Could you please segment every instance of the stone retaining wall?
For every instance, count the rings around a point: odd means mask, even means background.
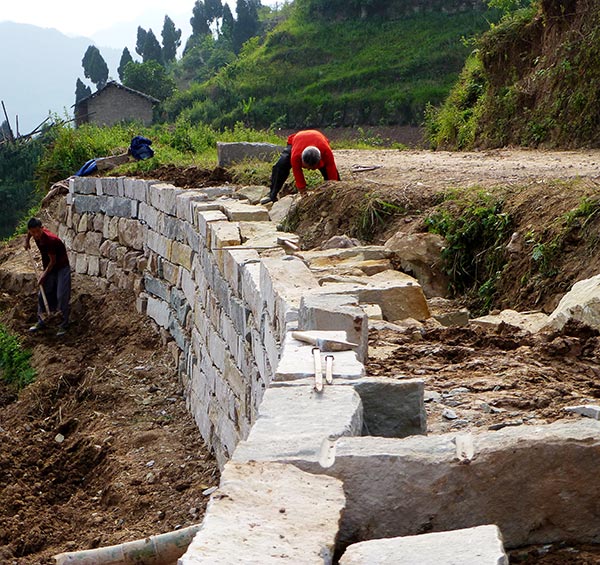
[[[58,231],[70,250],[76,272],[96,277],[100,288],[118,287],[134,290],[138,310],[147,314],[156,324],[174,356],[188,405],[202,434],[223,469],[220,487],[212,496],[200,531],[178,564],[221,563],[332,563],[346,546],[380,537],[413,536],[356,547],[343,562],[369,564],[376,554],[423,553],[425,544],[434,563],[440,536],[414,536],[428,531],[458,530],[443,538],[448,562],[507,563],[502,547],[501,532],[511,546],[568,539],[597,542],[598,520],[593,503],[577,506],[586,499],[597,500],[600,487],[595,471],[600,423],[568,423],[518,430],[414,438],[427,432],[421,380],[367,378],[363,364],[368,355],[368,311],[377,311],[387,320],[430,317],[427,302],[416,279],[390,269],[390,250],[378,247],[287,253],[277,241],[294,235],[278,232],[266,209],[239,201],[230,186],[187,191],[159,182],[125,178],[76,178],[71,180],[65,220]],[[315,339],[347,339],[357,344],[352,350],[318,354],[324,367],[332,361],[333,384],[315,392],[313,345],[294,339],[293,330],[303,330]],[[526,497],[517,494],[529,480],[539,481]]]

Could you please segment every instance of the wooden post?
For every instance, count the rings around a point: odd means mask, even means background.
[[[8,135],[9,141],[14,142],[14,135],[10,125],[9,119],[6,110],[4,102],[5,101],[1,101],[1,103],[4,113],[6,121],[8,131]]]

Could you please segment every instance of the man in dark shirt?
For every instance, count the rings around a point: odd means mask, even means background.
[[[43,271],[38,280],[39,286],[44,289],[50,311],[59,310],[62,314],[62,321],[57,332],[57,336],[65,335],[69,321],[71,282],[71,273],[69,261],[65,245],[59,237],[42,226],[42,222],[37,218],[31,218],[27,225],[28,231],[25,242],[25,248],[30,250],[30,239],[33,238],[42,256]],[[38,297],[38,322],[29,329],[34,333],[44,328],[45,324],[42,318],[45,308],[41,288]]]

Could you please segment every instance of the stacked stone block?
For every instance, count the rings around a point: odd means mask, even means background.
[[[386,271],[387,255],[374,261],[370,256],[379,250],[363,249],[344,258],[369,277],[349,283],[326,280],[315,263],[329,261],[329,256],[288,256],[276,242],[280,236],[263,207],[246,205],[232,198],[230,186],[200,190],[183,190],[164,183],[137,179],[80,177],[71,180],[66,219],[58,233],[67,243],[76,272],[95,277],[101,286],[134,290],[137,308],[155,322],[175,359],[188,405],[201,433],[224,470],[221,486],[210,503],[204,525],[180,563],[214,563],[235,548],[244,547],[244,562],[278,562],[281,553],[271,554],[274,544],[282,545],[297,563],[331,563],[341,520],[342,537],[352,531],[354,489],[345,487],[353,482],[340,468],[345,444],[361,446],[365,432],[399,441],[406,435],[426,433],[422,380],[408,380],[395,384],[365,377],[363,362],[367,357],[368,319],[363,309],[368,304],[379,304],[388,320],[411,316],[421,318],[430,315],[419,285],[412,279]],[[313,388],[314,359],[311,346],[294,339],[290,332],[300,329],[322,337],[350,340],[357,344],[355,350],[334,352],[334,383],[318,394]],[[388,401],[383,415],[379,413],[378,391],[383,391]],[[346,508],[340,478],[351,499]],[[376,460],[379,453],[368,453],[365,466]],[[257,515],[264,535],[256,535]],[[237,494],[233,505],[227,497],[229,492]],[[242,495],[251,485],[253,490],[245,500]],[[377,494],[372,493],[373,504],[377,507]],[[315,477],[302,471],[330,476]],[[272,511],[285,498],[285,505]]]

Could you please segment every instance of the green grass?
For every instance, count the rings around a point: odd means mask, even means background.
[[[317,19],[308,21],[296,14],[282,22],[261,42],[257,37],[246,46],[241,56],[204,85],[193,85],[190,90],[179,93],[164,105],[168,117],[184,116],[193,123],[210,123],[213,127],[221,128],[239,121],[254,127],[307,127],[403,124],[420,124],[427,103],[440,104],[455,81],[469,51],[462,38],[483,32],[489,25],[484,11],[470,11],[465,13],[447,14],[430,12],[394,20],[322,21]]]
[[[4,326],[0,325],[0,378],[8,385],[20,390],[35,380],[36,374],[30,363],[31,353],[23,348],[18,338],[7,330]]]

